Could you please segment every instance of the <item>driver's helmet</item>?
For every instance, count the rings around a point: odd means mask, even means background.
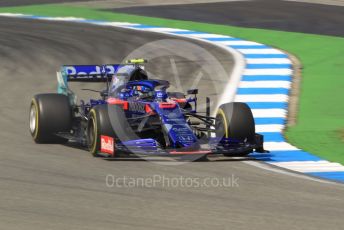
[[[133,69],[133,67],[131,66],[124,66],[120,67],[114,75],[113,75],[110,87],[110,95],[115,95],[119,93],[127,83],[130,79],[130,73]]]
[[[135,90],[140,93],[147,93],[151,91],[149,87],[137,85],[138,86],[134,86],[134,90]]]
[[[137,85],[133,87],[132,92],[132,96],[137,96],[143,98],[150,97],[154,95],[154,93],[151,89],[150,87],[143,86]]]

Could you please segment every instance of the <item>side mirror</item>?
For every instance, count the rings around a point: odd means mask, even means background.
[[[188,91],[187,89],[187,94],[196,94],[194,95],[198,94],[198,89],[189,89]]]

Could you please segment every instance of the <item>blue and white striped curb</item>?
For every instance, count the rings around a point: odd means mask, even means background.
[[[251,107],[256,124],[256,131],[265,136],[265,148],[271,152],[267,154],[261,154],[255,153],[250,156],[272,165],[322,178],[344,182],[344,166],[338,163],[329,162],[307,152],[303,151],[288,143],[283,136],[282,132],[285,127],[288,110],[288,101],[293,72],[292,67],[292,63],[287,54],[279,50],[266,45],[255,42],[240,39],[228,36],[180,29],[159,27],[132,23],[89,20],[81,18],[67,17],[46,17],[18,14],[4,13],[0,13],[0,16],[17,17],[35,19],[61,21],[67,21],[117,27],[175,35],[200,40],[220,46],[230,52],[234,49],[241,53],[241,57],[246,64],[242,68],[238,78],[238,83],[236,93],[234,100],[247,103]]]

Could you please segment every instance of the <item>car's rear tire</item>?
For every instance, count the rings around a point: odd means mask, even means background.
[[[61,132],[70,132],[72,125],[72,111],[68,96],[60,94],[40,94],[34,96],[31,102],[30,108],[29,121],[30,126],[29,130],[33,138],[36,143],[64,143],[69,140],[56,135],[56,133]]]
[[[232,103],[227,103],[220,106],[217,112],[216,117],[215,127],[216,131],[216,137],[223,138],[223,137],[227,138],[231,138],[241,140],[246,140],[251,143],[255,141],[255,124],[252,112],[246,103],[234,102]],[[252,151],[247,151],[237,154],[239,155],[247,155]]]

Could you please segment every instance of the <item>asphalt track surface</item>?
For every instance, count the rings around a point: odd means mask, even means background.
[[[175,5],[135,7],[112,9],[116,12],[135,14],[146,16],[176,19],[237,26],[244,27],[269,29],[287,31],[339,36],[344,36],[344,6],[338,6],[297,2],[292,2],[276,0],[258,0],[254,1],[241,1],[210,3]]]

